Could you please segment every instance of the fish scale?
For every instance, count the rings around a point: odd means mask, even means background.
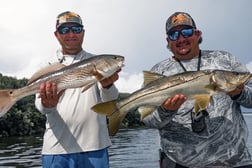
[[[218,94],[227,93],[233,90],[238,86],[242,84],[248,80],[252,75],[248,72],[235,72],[220,70],[202,70],[200,71],[189,71],[182,73],[170,76],[166,76],[151,72],[147,71],[144,71],[144,87],[134,92],[127,97],[122,99],[119,99],[101,103],[94,105],[91,109],[96,112],[108,116],[109,122],[109,132],[111,136],[115,135],[118,130],[121,123],[124,118],[129,111],[139,110],[142,119],[150,114],[160,106],[167,98],[172,97],[177,94],[183,94],[189,99],[195,99],[194,109],[195,113],[206,108],[210,101],[212,96]]]
[[[49,81],[53,82],[57,84],[58,91],[70,88],[83,88],[82,92],[89,88],[99,81],[100,81],[112,75],[123,67],[124,57],[119,55],[114,55],[105,54],[101,55],[94,56],[89,58],[75,63],[68,66],[63,66],[65,65],[59,63],[51,65],[40,70],[35,73],[28,82],[27,86],[17,89],[8,89],[0,90],[0,117],[4,115],[17,101],[27,96],[39,93],[39,88],[40,84]]]

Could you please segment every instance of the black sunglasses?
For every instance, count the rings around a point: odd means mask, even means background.
[[[194,31],[194,29],[192,28],[185,28],[179,31],[172,31],[172,32],[168,34],[168,36],[171,41],[175,41],[179,39],[180,34],[185,38],[191,37],[193,35]]]
[[[83,30],[83,26],[69,26],[71,27],[65,26],[61,26],[56,30],[60,33],[58,34],[66,34],[70,32],[70,29],[74,34],[78,34],[82,32]]]

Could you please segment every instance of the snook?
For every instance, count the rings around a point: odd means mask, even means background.
[[[53,64],[40,70],[33,75],[25,87],[18,89],[10,89],[0,90],[0,117],[4,115],[17,101],[27,96],[39,93],[39,88],[40,84],[46,82],[44,81],[49,81],[57,83],[58,91],[63,90],[69,88],[76,88],[83,87],[83,92],[92,86],[97,82],[110,76],[120,69],[123,66],[124,58],[123,56],[115,55],[108,55],[98,55],[78,62],[67,66],[59,63]]]
[[[120,124],[128,112],[134,110],[138,109],[141,115],[141,119],[153,112],[157,108],[168,98],[180,93],[184,94],[188,99],[194,99],[195,103],[194,108],[196,113],[201,109],[205,109],[209,103],[211,96],[221,93],[225,93],[229,92],[233,90],[239,85],[247,81],[250,76],[250,73],[243,73],[226,71],[218,70],[206,70],[202,71],[192,72],[187,72],[167,77],[162,75],[146,71],[144,71],[144,87],[134,92],[124,99],[111,101],[98,104],[92,107],[91,109],[96,112],[108,116],[109,120],[109,129],[110,135],[115,135],[119,128]]]

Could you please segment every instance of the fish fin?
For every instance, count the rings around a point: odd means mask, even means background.
[[[158,107],[152,106],[140,106],[138,109],[138,110],[140,114],[140,119],[142,120],[147,116],[153,113],[157,108]]]
[[[105,102],[97,104],[90,108],[94,111],[100,114],[107,115],[109,121],[108,125],[109,133],[110,136],[114,136],[117,132],[118,131],[122,121],[125,117],[126,115],[126,113],[121,113],[118,108],[116,104],[116,100],[112,100],[112,101]]]
[[[143,71],[144,79],[144,87],[150,83],[160,78],[164,77],[164,75],[163,75],[149,71]]]
[[[95,64],[91,63],[90,63],[86,65],[85,64],[85,69],[83,66],[82,69],[82,74],[90,75],[91,73],[94,77],[95,75],[95,78],[99,81],[103,79],[105,77],[102,75],[103,74],[99,72],[96,68]]]
[[[218,88],[216,84],[208,84],[210,85],[206,85],[205,88],[209,90],[215,91],[219,89]]]
[[[106,115],[109,116],[118,111],[119,111],[118,106],[117,108],[116,100],[111,100],[113,101],[110,101],[99,103],[95,105],[92,107],[90,108],[94,111],[100,114]]]
[[[104,77],[102,74],[97,71],[94,71],[93,74],[98,80],[99,81],[103,79]]]
[[[51,64],[45,67],[34,73],[27,83],[27,85],[28,85],[34,82],[40,78],[44,75],[45,75],[52,72],[56,71],[63,68],[64,66],[65,68],[65,65],[57,62],[52,64]]]
[[[126,115],[126,113],[114,112],[116,113],[111,114],[113,115],[108,116],[108,125],[109,135],[112,136],[116,135],[116,134],[118,131],[122,122]]]
[[[15,104],[17,100],[13,98],[13,96],[12,95],[14,90],[0,90],[0,117],[1,117],[6,113],[7,113],[10,108]]]
[[[201,110],[206,109],[206,108],[208,105],[211,99],[211,96],[209,95],[196,95],[192,97],[195,99],[194,109],[196,114]]]
[[[94,85],[93,81],[92,83],[91,83],[87,85],[82,86],[82,94],[84,92]]]

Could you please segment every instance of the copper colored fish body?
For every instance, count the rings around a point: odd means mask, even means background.
[[[110,76],[123,67],[124,57],[117,55],[97,55],[70,65],[68,66],[58,63],[56,63],[42,69],[34,74],[30,79],[25,87],[17,89],[10,89],[0,90],[0,117],[4,115],[17,101],[27,96],[39,93],[39,88],[40,84],[49,81],[57,83],[58,91],[70,88],[83,88],[83,92],[84,91],[91,87],[97,82],[102,80]]]

